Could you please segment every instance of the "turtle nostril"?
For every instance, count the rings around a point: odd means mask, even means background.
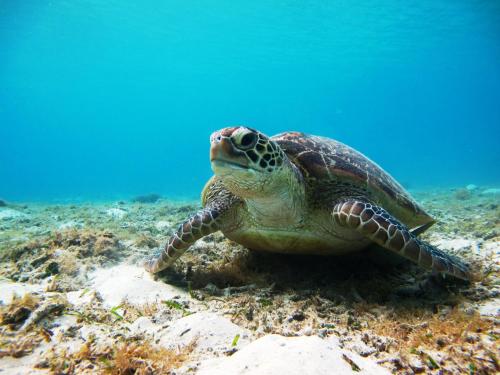
[[[253,133],[247,133],[242,137],[240,141],[240,145],[243,147],[251,147],[256,141],[256,135]]]

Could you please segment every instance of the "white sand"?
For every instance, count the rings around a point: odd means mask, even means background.
[[[390,372],[370,360],[363,358],[358,355],[344,351],[338,345],[337,340],[325,340],[318,337],[285,337],[277,335],[267,335],[253,342],[240,351],[229,357],[207,361],[201,364],[198,375],[238,374],[243,375],[273,375],[280,374],[295,375],[368,374],[372,375],[385,374],[390,374]],[[359,367],[360,371],[354,371],[350,363],[345,359],[344,354],[349,358]]]
[[[189,297],[188,293],[181,289],[162,282],[155,281],[152,276],[141,267],[132,265],[121,264],[110,268],[100,268],[92,272],[89,276],[91,280],[91,288],[98,292],[103,299],[103,304],[108,307],[113,307],[118,305],[125,300],[132,304],[141,305],[147,303],[153,303],[171,299],[175,297]]]

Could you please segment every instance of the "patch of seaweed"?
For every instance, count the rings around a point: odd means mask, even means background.
[[[446,364],[447,361],[460,366],[465,371],[471,368],[475,369],[474,374],[488,374],[500,370],[496,352],[498,345],[498,323],[493,319],[483,318],[476,312],[467,313],[457,308],[446,309],[441,313],[431,313],[426,309],[404,308],[395,311],[390,315],[369,319],[368,326],[375,334],[395,339],[395,344],[405,358],[411,354],[418,354],[424,362],[430,362],[430,368]],[[433,363],[431,353],[440,352],[447,355],[439,363]]]
[[[160,245],[158,241],[150,236],[146,234],[143,233],[139,235],[139,236],[135,241],[135,245],[138,247],[144,248],[145,247],[151,249],[158,247]]]
[[[19,259],[23,254],[28,253],[33,253],[44,247],[47,248],[47,245],[38,240],[31,240],[17,246],[9,246],[0,252],[0,261],[4,262],[8,260],[11,261],[15,261]]]
[[[20,335],[15,337],[9,336],[2,334],[0,336],[0,359],[9,356],[15,358],[20,358],[33,352],[34,350],[40,343],[45,338],[38,332],[30,332],[25,335]]]
[[[81,230],[71,229],[66,231],[54,232],[48,242],[48,246],[51,248],[62,248],[76,251],[76,255],[80,258],[92,256],[103,256],[110,257],[120,248],[119,241],[113,233],[108,231]]]
[[[164,348],[155,348],[148,344],[126,343],[116,349],[114,354],[113,367],[107,371],[111,374],[120,375],[133,373],[137,374],[154,373],[165,373],[181,366],[186,361],[193,350],[194,345],[190,345],[180,350],[171,350]]]
[[[71,353],[65,349],[61,350],[54,348],[50,351],[45,359],[36,367],[43,368],[48,368],[54,373],[72,373],[84,370],[114,375],[143,374],[160,374],[169,373],[173,370],[179,367],[188,360],[195,346],[194,343],[178,350],[172,350],[153,346],[147,342],[127,342],[117,343],[113,346],[103,346],[91,341],[82,345],[78,351]]]
[[[64,309],[65,305],[64,299],[58,296],[44,300],[31,293],[27,293],[22,297],[14,295],[11,303],[4,306],[0,306],[0,358],[8,356],[19,358],[31,353],[43,340],[50,341],[51,331],[44,326],[44,323],[38,324],[48,316],[52,317],[57,315]]]
[[[12,300],[9,304],[4,306],[0,306],[0,325],[8,325],[12,328],[19,326],[25,322],[34,310],[38,307],[40,303],[40,299],[32,293],[27,293],[22,297],[14,295]]]
[[[27,242],[1,255],[6,260],[10,260],[10,268],[5,267],[1,270],[3,275],[15,281],[35,282],[53,275],[59,276],[58,283],[60,287],[53,290],[64,290],[73,286],[71,281],[85,263],[102,264],[119,259],[123,248],[117,237],[108,231],[81,230],[72,229],[54,232],[45,238]]]
[[[470,191],[468,189],[464,188],[459,188],[461,189],[457,189],[454,194],[455,199],[460,200],[466,200],[470,199],[472,195]]]
[[[192,287],[196,289],[205,287],[209,284],[213,284],[221,289],[230,286],[240,286],[250,284],[266,285],[266,279],[261,275],[251,268],[249,261],[252,255],[244,251],[235,253],[230,259],[225,257],[210,263],[205,267],[194,267],[187,270],[186,279],[191,282]]]

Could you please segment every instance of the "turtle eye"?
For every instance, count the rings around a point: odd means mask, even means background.
[[[257,137],[255,133],[246,133],[241,139],[239,143],[242,148],[249,148],[255,145],[256,141],[257,141]]]

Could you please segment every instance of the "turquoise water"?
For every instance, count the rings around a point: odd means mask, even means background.
[[[491,1],[267,1],[62,1],[2,0],[0,6],[0,197],[9,200],[36,200],[125,197],[154,191],[168,196],[196,197],[211,173],[208,155],[210,132],[234,124],[246,124],[268,134],[296,130],[332,137],[355,147],[380,164],[406,186],[413,188],[433,186],[494,185],[500,183],[500,1]]]

